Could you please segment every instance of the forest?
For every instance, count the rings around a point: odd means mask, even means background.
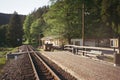
[[[71,38],[82,38],[82,11],[83,9],[84,10],[84,33],[85,33],[84,37],[87,39],[92,39],[111,38],[119,38],[120,36],[120,1],[118,0],[49,0],[51,1],[51,5],[49,6],[44,6],[37,9],[36,9],[28,15],[26,15],[24,19],[21,19],[17,13],[15,11],[11,18],[8,24],[0,26],[0,46],[8,45],[11,46],[18,46],[22,44],[22,42],[26,42],[29,44],[33,43],[33,42],[38,44],[38,38],[40,35],[40,38],[47,36],[59,36],[59,38],[67,40],[69,44]],[[83,8],[83,4],[84,5],[84,9]]]

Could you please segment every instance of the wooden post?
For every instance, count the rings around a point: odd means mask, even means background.
[[[82,8],[82,46],[86,45],[85,44],[84,39],[84,28],[85,26],[84,21],[85,17],[84,10],[84,3],[83,1]],[[83,57],[84,55],[84,46],[83,48]]]
[[[84,2],[82,5],[82,43],[83,41],[82,46],[86,45],[84,43],[84,14],[85,16],[84,11]]]

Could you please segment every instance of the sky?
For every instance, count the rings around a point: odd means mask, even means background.
[[[40,7],[50,4],[50,1],[48,0],[0,0],[0,13],[8,13],[9,14],[14,13],[15,10],[18,14],[22,14],[25,15],[29,14],[33,11],[35,10],[33,9],[38,9]]]

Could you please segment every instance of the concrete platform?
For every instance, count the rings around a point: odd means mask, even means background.
[[[94,59],[90,59],[90,58],[78,55],[75,55],[70,52],[66,51],[57,51],[51,52],[41,51],[42,54],[47,57],[51,60],[57,64],[63,69],[68,72],[72,75],[76,77],[79,80],[120,80],[120,67],[118,66],[114,67],[113,65],[115,64],[99,60]]]
[[[12,59],[16,59],[25,52],[17,52],[15,53],[8,53],[6,54],[6,58],[7,60]]]

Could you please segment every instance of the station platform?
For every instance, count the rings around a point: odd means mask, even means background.
[[[120,67],[118,66],[114,66],[114,64],[109,62],[99,60],[95,59],[91,59],[87,57],[80,55],[75,55],[70,52],[66,51],[58,51],[50,52],[44,51],[40,51],[42,54],[51,60],[63,69],[72,75],[78,79],[76,80],[120,80]]]

